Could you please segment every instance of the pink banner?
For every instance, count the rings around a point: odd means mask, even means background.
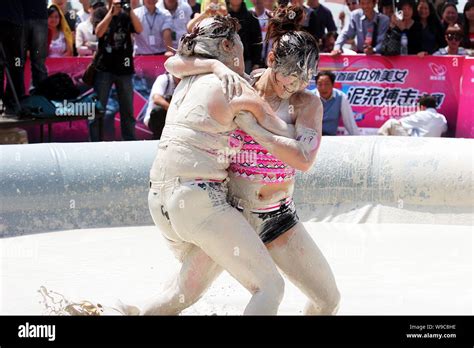
[[[355,114],[357,124],[365,134],[372,134],[388,119],[392,117],[399,118],[402,113],[411,111],[416,105],[417,99],[426,92],[437,97],[439,106],[437,110],[446,116],[449,128],[448,136],[465,136],[474,137],[472,128],[473,92],[473,59],[466,59],[466,66],[463,67],[464,57],[393,57],[354,55],[335,58],[322,54],[319,66],[319,70],[333,70],[337,75],[336,86],[347,94]],[[151,133],[142,122],[151,88],[158,75],[164,73],[164,56],[135,57],[134,96],[134,113],[137,120],[136,131],[138,139],[151,139]],[[48,73],[66,72],[72,77],[82,90],[87,91],[87,87],[81,84],[79,80],[90,61],[90,58],[74,58],[52,58],[47,60]],[[74,123],[54,124],[54,141],[88,141],[88,131],[86,122],[72,122]],[[107,107],[105,126],[105,140],[120,140],[120,127],[117,98],[113,89]],[[39,132],[37,127],[28,129],[30,142],[39,142]],[[30,79],[30,69],[28,64],[25,70],[25,82],[29,87]],[[465,74],[462,89],[462,96],[460,96],[460,87],[461,74]],[[461,128],[456,132],[457,123]],[[458,121],[458,105],[462,106],[459,111]],[[315,88],[313,83],[308,89]]]
[[[460,93],[461,93],[457,122],[456,135],[457,138],[474,138],[474,58],[465,58],[462,76],[461,89]]]
[[[334,58],[327,55],[322,55],[319,66],[319,70],[330,70],[336,73],[336,87],[346,93],[355,114],[357,125],[363,129],[367,128],[372,130],[364,133],[371,134],[389,118],[400,118],[402,113],[414,111],[419,97],[425,93],[433,95],[438,99],[438,111],[446,116],[449,129],[447,134],[454,137],[456,126],[459,98],[460,78],[463,67],[464,57],[435,57],[431,56],[422,58],[415,56],[400,56],[394,57],[353,55],[341,56]]]

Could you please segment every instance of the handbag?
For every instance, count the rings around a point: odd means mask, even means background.
[[[382,43],[381,52],[382,55],[387,56],[393,56],[400,55],[401,51],[401,33],[396,27],[394,28],[390,28],[388,29],[386,34]]]
[[[97,71],[96,66],[96,53],[93,58],[91,63],[89,64],[84,72],[82,79],[83,83],[87,85],[92,87],[94,84],[96,72]]]

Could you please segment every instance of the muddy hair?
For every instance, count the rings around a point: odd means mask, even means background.
[[[304,11],[302,7],[298,6],[288,6],[280,5],[269,22],[268,29],[265,40],[268,43],[273,41],[272,51],[275,57],[275,62],[272,68],[285,76],[294,75],[306,81],[310,80],[316,72],[319,59],[319,51],[317,42],[311,34],[303,30],[301,24],[304,18]]]
[[[179,55],[186,56],[198,56],[208,58],[222,59],[225,54],[222,50],[220,44],[222,40],[227,39],[234,43],[234,36],[240,28],[238,20],[232,17],[218,15],[211,18],[207,18],[194,27],[193,32],[183,35],[180,40],[177,52]]]

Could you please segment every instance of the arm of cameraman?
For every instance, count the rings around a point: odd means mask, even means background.
[[[114,15],[114,11],[116,11],[115,6],[111,5],[110,9],[107,13],[105,17],[99,22],[95,28],[95,34],[99,39],[104,36],[109,27],[111,22]]]

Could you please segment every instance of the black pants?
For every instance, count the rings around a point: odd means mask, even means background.
[[[160,139],[161,137],[162,132],[165,125],[167,110],[166,110],[162,107],[158,105],[155,105],[150,114],[150,119],[148,123],[148,127],[153,133],[153,139],[156,140]]]
[[[24,63],[22,59],[22,26],[17,26],[9,22],[0,22],[0,41],[5,52],[5,57],[0,56],[0,99],[2,99],[7,111],[12,112],[18,111],[14,100],[12,87],[7,81],[6,89],[3,88],[5,79],[4,66],[8,67],[14,87],[19,99],[23,98],[24,92]]]

